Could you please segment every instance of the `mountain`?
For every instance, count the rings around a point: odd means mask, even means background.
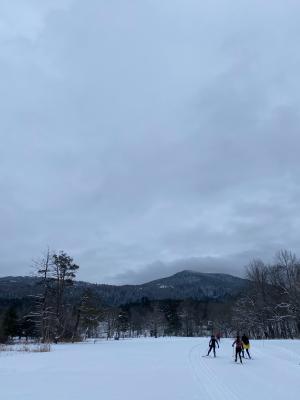
[[[213,299],[222,298],[226,296],[235,296],[241,292],[247,285],[247,280],[226,274],[216,273],[201,273],[188,270],[184,270],[169,277],[152,281],[140,286],[145,290],[150,291],[156,297],[161,298],[161,296],[175,298],[185,298],[190,297],[199,299],[204,298],[208,298]]]
[[[112,305],[118,305],[127,303],[140,301],[144,298],[149,298],[150,300],[173,299],[184,299],[191,298],[199,300],[214,300],[223,301],[236,296],[244,290],[248,284],[247,280],[226,274],[216,273],[203,273],[186,270],[168,277],[156,280],[140,285],[123,285],[119,286],[115,285],[94,284],[86,282],[76,281],[74,285],[68,289],[68,295],[73,298],[77,298],[82,294],[84,290],[89,289],[99,296],[105,304]],[[39,292],[39,279],[31,277],[4,277],[0,279],[0,299],[20,299]]]

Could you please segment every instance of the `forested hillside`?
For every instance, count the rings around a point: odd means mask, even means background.
[[[104,303],[111,306],[115,306],[138,301],[146,297],[151,300],[170,299],[184,299],[191,298],[197,300],[213,299],[222,301],[235,296],[240,293],[247,285],[247,280],[225,274],[218,274],[202,273],[190,271],[183,271],[171,276],[140,285],[123,285],[119,286],[115,285],[95,284],[78,281],[74,281],[73,285],[67,289],[68,295],[75,298],[81,295],[83,291],[90,289],[100,297]],[[40,289],[40,279],[36,277],[4,277],[0,279],[0,299],[20,299],[28,296],[37,294]]]

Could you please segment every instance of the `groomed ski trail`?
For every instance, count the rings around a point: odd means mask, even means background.
[[[250,353],[253,359],[243,358],[243,364],[235,363],[232,351],[232,339],[225,339],[221,340],[220,349],[217,349],[217,357],[202,357],[207,351],[207,346],[208,340],[205,342],[200,338],[200,343],[190,348],[189,359],[193,375],[198,382],[200,399],[217,400],[223,399],[226,400],[263,400],[267,399],[278,400],[297,400],[300,392],[300,340],[285,340],[251,341]]]
[[[216,376],[211,365],[216,362],[218,362],[219,357],[217,356],[216,358],[212,356],[204,357],[200,354],[203,352],[203,345],[199,345],[201,344],[195,346],[190,350],[189,357],[191,367],[194,375],[199,385],[199,389],[203,391],[203,396],[198,397],[202,399],[215,400],[239,400],[238,396],[232,388],[229,388],[227,384],[222,379],[222,377]]]

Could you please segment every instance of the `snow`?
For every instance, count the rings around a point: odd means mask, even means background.
[[[243,365],[234,363],[230,338],[221,340],[220,349],[217,349],[217,357],[202,357],[207,351],[208,338],[160,338],[156,339],[145,338],[114,341],[99,340],[90,343],[55,345],[50,353],[34,353],[0,352],[0,374],[1,398],[8,400],[83,400],[89,398],[109,400],[258,400],[295,400],[299,398],[300,390],[300,341],[296,340],[252,341],[250,351],[254,360],[245,360]]]

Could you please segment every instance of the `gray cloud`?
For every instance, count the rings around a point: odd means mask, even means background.
[[[45,1],[1,2],[0,37],[1,110],[0,149],[0,262],[1,274],[26,274],[32,259],[48,246],[70,252],[81,266],[80,279],[117,282],[154,278],[196,260],[193,264],[196,269],[226,271],[239,274],[251,256],[268,257],[281,246],[299,251],[298,237],[300,230],[299,207],[299,78],[300,56],[298,51],[300,5],[295,1],[224,1],[146,1]]]

